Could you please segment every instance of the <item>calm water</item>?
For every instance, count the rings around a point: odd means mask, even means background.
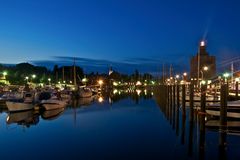
[[[240,159],[240,136],[234,135],[227,135],[226,141],[227,145],[226,149],[219,149],[220,133],[206,128],[205,135],[199,131],[199,126],[197,114],[194,114],[191,122],[189,118],[189,110],[187,106],[186,118],[182,118],[182,112],[181,108],[176,108],[167,113],[163,106],[157,105],[154,96],[139,96],[136,94],[133,95],[115,96],[111,99],[107,98],[102,99],[100,98],[80,100],[75,102],[63,111],[58,111],[39,114],[31,111],[17,114],[19,115],[9,115],[5,112],[0,113],[0,153],[1,159],[162,159],[171,159],[175,158],[188,159],[203,159],[201,158],[212,159],[224,158],[231,159]],[[26,119],[16,123],[12,122],[17,119]],[[13,123],[9,124],[5,123],[7,119]]]

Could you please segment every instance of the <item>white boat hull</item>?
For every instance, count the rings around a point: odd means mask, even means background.
[[[45,109],[46,110],[52,110],[62,108],[63,108],[68,104],[66,102],[58,100],[43,100],[41,103],[41,104]]]
[[[30,110],[34,108],[34,105],[30,103],[13,102],[7,101],[6,103],[7,107],[10,112],[14,112],[21,111]]]

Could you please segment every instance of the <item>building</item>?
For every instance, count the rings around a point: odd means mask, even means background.
[[[195,80],[207,79],[211,79],[211,78],[215,77],[216,73],[216,60],[215,56],[210,56],[206,49],[206,46],[204,41],[201,41],[200,45],[199,46],[199,50],[197,54],[191,58],[190,65],[190,77]]]

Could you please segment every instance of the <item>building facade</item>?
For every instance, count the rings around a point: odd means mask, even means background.
[[[213,78],[216,76],[216,60],[215,56],[210,56],[206,49],[206,46],[204,41],[202,41],[199,46],[199,50],[197,54],[191,58],[190,65],[190,77],[195,80],[200,80],[205,79],[205,80]]]

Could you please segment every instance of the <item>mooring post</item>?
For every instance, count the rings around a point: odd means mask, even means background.
[[[221,87],[221,98],[220,96],[221,101],[220,104],[221,102],[220,115],[220,122],[221,126],[225,126],[227,122],[227,98],[228,92],[227,94],[228,88],[227,90],[228,85],[226,84],[222,84]]]
[[[173,88],[173,105],[175,105],[176,99],[176,85],[174,83]]]
[[[184,116],[186,112],[185,107],[186,99],[185,101],[186,95],[186,88],[184,87],[186,87],[184,83],[182,86],[182,109]]]
[[[206,107],[206,95],[207,85],[206,84],[202,84],[201,87],[201,112],[204,113],[205,113]]]
[[[181,106],[180,105],[180,100],[179,96],[180,96],[179,92],[180,92],[179,88],[179,84],[177,84],[177,107]]]
[[[170,95],[170,99],[169,112],[170,124],[172,124],[172,85],[170,85],[169,88]]]
[[[190,96],[189,94],[190,98],[190,109],[192,109],[194,105],[194,85],[192,82],[190,85],[189,92]]]
[[[235,90],[235,95],[237,100],[238,98],[238,81],[237,80],[235,86],[236,84]]]
[[[227,105],[228,89],[228,84],[225,83],[221,85],[221,95],[220,99],[221,97],[220,106],[221,104],[220,113],[220,130],[219,145],[221,151],[225,150],[226,142],[226,137],[225,133],[227,128]]]

